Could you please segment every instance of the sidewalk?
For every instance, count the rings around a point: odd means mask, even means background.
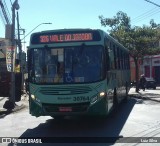
[[[7,114],[19,111],[27,107],[28,105],[28,96],[27,98],[26,94],[23,94],[21,98],[21,101],[14,103],[16,104],[14,109],[10,110],[8,110],[4,108],[3,107],[4,103],[8,100],[8,97],[0,97],[0,118],[1,116],[1,115],[6,114]]]
[[[132,97],[133,97],[145,100],[150,100],[158,102],[160,102],[160,87],[157,87],[156,90],[148,89],[144,90],[146,91],[141,90],[137,93],[136,91],[135,93],[135,89],[133,86],[131,89],[130,87],[129,96]]]

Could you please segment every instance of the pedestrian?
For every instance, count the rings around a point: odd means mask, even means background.
[[[140,87],[144,92],[145,90],[146,78],[145,78],[144,74],[142,74],[139,81]]]
[[[16,59],[15,64],[15,72],[18,73],[20,72],[20,63],[18,59]]]

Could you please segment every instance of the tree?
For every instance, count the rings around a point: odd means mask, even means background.
[[[154,52],[156,52],[156,49],[153,49],[154,47],[155,42],[157,42],[158,37],[157,29],[154,29],[159,27],[152,19],[150,22],[150,26],[145,26],[139,27],[137,26],[131,27],[131,24],[130,17],[127,16],[127,14],[121,11],[120,11],[112,18],[104,18],[103,16],[99,16],[100,22],[101,20],[101,25],[105,27],[108,26],[112,29],[109,30],[110,35],[113,37],[130,50],[130,55],[133,57],[135,65],[136,84],[137,82],[136,88],[136,92],[138,92],[138,84],[139,74],[138,61],[141,59],[143,59],[144,55],[148,55]]]

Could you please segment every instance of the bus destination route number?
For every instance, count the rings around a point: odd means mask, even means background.
[[[79,33],[75,34],[63,34],[47,35],[41,35],[40,38],[40,43],[49,43],[58,42],[62,42],[77,41],[89,41],[93,40],[93,38],[92,33]]]

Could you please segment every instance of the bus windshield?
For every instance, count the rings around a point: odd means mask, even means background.
[[[103,52],[103,47],[101,46],[89,46],[83,45],[81,46],[69,47],[49,48],[50,47],[33,49],[32,48],[31,53],[32,51],[29,62],[31,63],[29,74],[30,72],[31,82],[41,84],[70,83],[82,83],[95,82],[101,80],[102,80],[103,76],[104,59]]]

